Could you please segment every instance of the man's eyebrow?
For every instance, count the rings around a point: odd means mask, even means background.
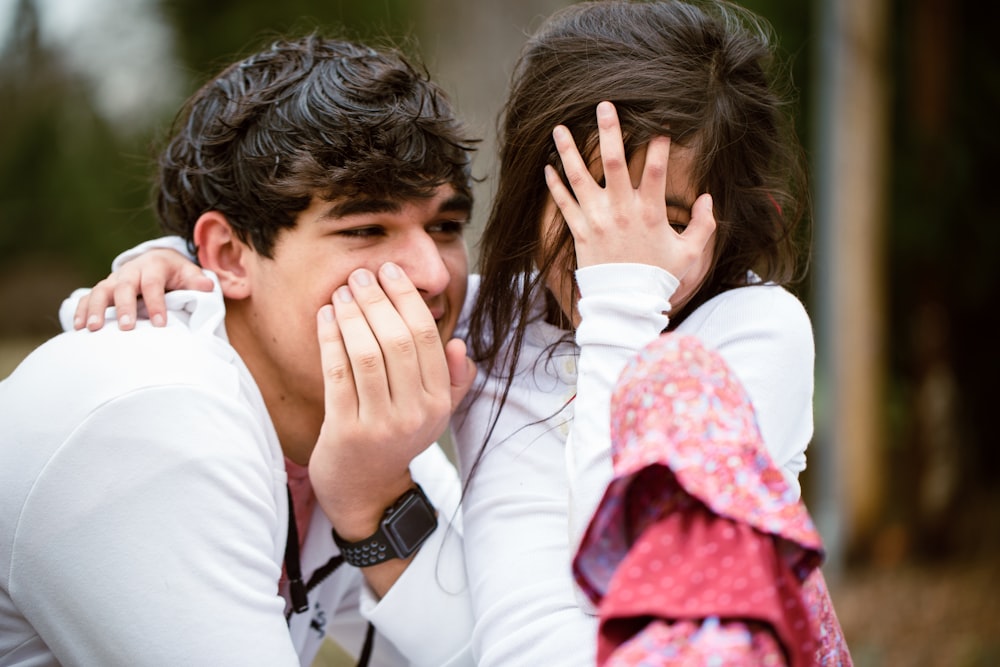
[[[449,212],[467,213],[471,211],[473,202],[470,196],[461,193],[457,193],[441,203],[438,210],[442,213]]]
[[[389,213],[398,212],[401,208],[401,203],[393,200],[362,197],[348,197],[332,204],[322,217],[329,219],[334,219],[357,215],[377,213]]]
[[[331,204],[330,208],[321,217],[328,219],[335,219],[358,215],[385,213],[395,213],[401,210],[405,202],[397,200],[363,197],[349,197]],[[455,212],[464,213],[470,212],[472,207],[472,199],[468,195],[456,194],[441,203],[438,209],[439,213]]]

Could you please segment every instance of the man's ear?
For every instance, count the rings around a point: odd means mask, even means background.
[[[224,297],[232,299],[243,299],[249,297],[250,291],[248,264],[252,260],[253,250],[237,238],[225,215],[217,211],[208,211],[200,216],[195,225],[193,239],[198,250],[199,263],[204,268],[212,271],[217,275]]]

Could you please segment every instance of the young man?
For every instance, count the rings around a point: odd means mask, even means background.
[[[325,635],[376,664],[466,665],[472,623],[457,518],[458,481],[435,441],[475,374],[460,341],[450,341],[465,296],[468,259],[462,233],[471,208],[467,140],[441,90],[397,54],[312,36],[275,45],[228,68],[190,98],[160,159],[156,208],[164,230],[184,237],[217,284],[212,292],[180,291],[168,295],[173,325],[65,333],[37,349],[0,387],[0,665],[111,664],[309,665]],[[371,645],[369,621],[379,634]]]

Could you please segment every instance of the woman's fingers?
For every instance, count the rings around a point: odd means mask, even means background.
[[[599,188],[584,159],[581,155],[569,130],[563,126],[557,126],[553,131],[553,140],[558,151],[566,178],[574,196],[578,199],[584,197],[595,188]]]
[[[214,287],[212,279],[205,275],[200,266],[172,250],[164,250],[162,255],[155,257],[158,262],[144,267],[140,280],[140,291],[147,313],[154,326],[165,326],[167,315],[165,299],[166,292],[181,290],[211,291]],[[116,307],[120,303],[116,297]]]
[[[683,152],[678,148],[680,171],[672,177],[670,171],[672,143],[667,135],[656,136],[627,156],[618,112],[611,102],[600,102],[596,111],[601,166],[605,184],[599,184],[600,174],[591,173],[566,127],[556,127],[553,136],[569,185],[564,183],[553,168],[547,166],[545,176],[549,191],[573,235],[578,267],[623,262],[648,264],[661,267],[679,278],[686,273],[711,241],[715,226],[711,197],[703,195],[692,209],[690,222],[682,235],[671,229],[668,211],[692,199],[690,174],[685,174]]]
[[[605,186],[612,195],[627,196],[632,192],[633,188],[629,172],[619,120],[615,106],[609,102],[601,102],[597,107],[597,120],[601,158],[604,172]]]
[[[212,291],[214,285],[211,279],[203,273],[200,267],[182,254],[171,249],[157,248],[148,251],[130,260],[92,288],[89,294],[79,300],[74,316],[74,327],[79,330],[86,326],[90,330],[98,330],[105,324],[105,312],[108,307],[115,306],[119,329],[128,330],[133,329],[137,320],[138,298],[142,297],[148,315],[154,326],[165,326],[167,314],[165,296],[166,291],[189,289],[203,291]]]
[[[692,208],[692,217],[683,235],[684,239],[692,244],[700,252],[711,242],[717,226],[717,222],[714,216],[713,200],[711,194],[705,193],[697,198]]]
[[[671,145],[671,139],[666,136],[658,136],[651,139],[646,147],[640,180],[637,186],[640,195],[644,200],[657,205],[665,205],[665,199],[667,184],[668,167]]]
[[[555,169],[550,165],[545,165],[544,172],[547,186],[554,202],[566,221],[572,229],[579,214],[580,208],[573,194],[566,186]]]

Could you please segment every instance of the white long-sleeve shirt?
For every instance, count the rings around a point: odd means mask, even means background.
[[[416,459],[410,468],[439,511],[441,523],[385,597],[375,603],[357,569],[343,564],[309,593],[309,611],[285,619],[286,600],[278,593],[289,518],[284,457],[258,388],[225,335],[223,298],[217,291],[169,293],[170,325],[157,329],[142,321],[132,333],[114,327],[61,334],[32,353],[0,386],[0,665],[310,665],[325,635],[333,637],[349,652],[360,651],[369,619],[377,628],[372,664],[468,665],[471,613],[464,573],[460,522],[452,523],[460,490],[454,468],[436,445]],[[326,517],[316,508],[300,557],[305,580],[337,553]]]
[[[651,266],[619,264],[590,267],[577,272],[582,320],[573,342],[560,330],[537,319],[529,325],[516,376],[496,428],[480,460],[479,455],[494,407],[492,399],[503,389],[497,378],[479,377],[484,390],[452,423],[463,479],[471,477],[463,503],[467,568],[475,613],[474,650],[479,667],[594,664],[597,622],[574,585],[569,564],[577,543],[612,475],[609,420],[610,394],[625,363],[666,328],[669,299],[678,284],[672,276]],[[812,434],[814,347],[810,321],[800,301],[779,286],[756,285],[724,292],[692,312],[677,330],[700,338],[707,346],[719,351],[745,386],[755,406],[763,438],[773,458],[795,488]]]

